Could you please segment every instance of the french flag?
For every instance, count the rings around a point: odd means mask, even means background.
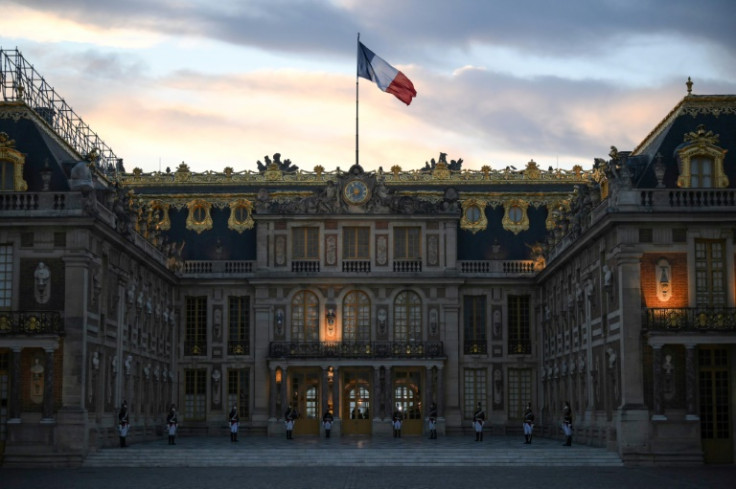
[[[401,72],[376,55],[359,41],[358,44],[358,76],[371,80],[376,83],[382,91],[392,94],[407,105],[411,103],[412,99],[417,93],[411,81]]]

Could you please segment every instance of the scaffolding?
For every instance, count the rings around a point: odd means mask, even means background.
[[[22,102],[32,109],[65,141],[83,158],[95,154],[94,163],[99,171],[111,176],[124,171],[123,162],[73,110],[67,103],[24,57],[17,48],[13,50],[5,50],[0,47],[0,92],[4,102]]]

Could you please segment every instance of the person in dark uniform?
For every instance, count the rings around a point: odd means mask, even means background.
[[[123,400],[118,415],[118,421],[119,439],[120,447],[127,447],[127,436],[129,429],[129,415],[128,410],[127,401]]]
[[[526,407],[524,414],[523,421],[523,427],[525,438],[525,444],[531,444],[534,422],[535,417],[532,410],[531,402],[529,402]]]
[[[325,438],[330,438],[331,428],[334,421],[334,418],[330,410],[328,409],[323,416],[322,420],[325,433]]]
[[[563,407],[563,413],[562,428],[566,438],[565,442],[562,446],[571,446],[572,435],[573,425],[573,417],[571,408],[569,402],[566,401]]]
[[[476,434],[475,441],[483,441],[483,427],[485,422],[486,416],[484,411],[482,408],[481,402],[477,402],[477,408],[473,415],[473,424]]]
[[[437,423],[438,412],[436,403],[433,402],[430,408],[429,417],[429,425],[430,439],[437,439],[436,421]]]
[[[175,440],[178,424],[178,420],[176,410],[174,405],[172,405],[166,419],[168,435],[168,445],[176,445]]]
[[[401,431],[403,419],[403,413],[398,409],[394,411],[392,418],[393,434],[394,438],[401,438]]]
[[[237,442],[238,433],[239,427],[239,416],[238,412],[237,405],[233,405],[233,406],[229,414],[230,434],[231,442]]]
[[[289,404],[288,408],[285,412],[284,416],[284,420],[286,431],[286,439],[293,439],[293,430],[295,421],[298,417],[298,411]]]

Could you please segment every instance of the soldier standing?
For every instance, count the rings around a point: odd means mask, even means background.
[[[403,418],[402,412],[398,409],[394,411],[392,419],[393,430],[393,434],[394,438],[401,438],[401,430],[402,426]]]
[[[531,444],[535,416],[534,416],[531,405],[531,402],[529,402],[526,407],[524,414],[523,428],[525,437],[525,444]]]
[[[562,446],[571,446],[572,433],[573,427],[573,417],[571,408],[569,402],[566,401],[563,408],[563,417],[562,428],[566,438],[565,442]]]
[[[119,439],[120,447],[127,447],[126,439],[129,429],[129,415],[128,410],[127,401],[123,400],[118,416],[119,426],[118,424],[119,435]]]
[[[238,412],[237,405],[233,405],[233,406],[229,414],[230,434],[231,442],[236,442],[238,441],[237,437],[239,428],[239,417]]]
[[[477,402],[477,408],[473,415],[473,423],[476,435],[475,441],[483,441],[483,428],[485,421],[486,416],[484,411],[482,408],[481,402]]]
[[[175,440],[178,424],[178,420],[176,410],[174,405],[172,405],[166,419],[168,434],[168,445],[176,445]]]
[[[437,405],[433,402],[430,408],[429,417],[429,423],[430,439],[436,439],[437,437],[436,425],[438,414]]]
[[[289,404],[288,408],[285,413],[284,417],[284,421],[286,430],[286,439],[293,439],[293,430],[295,421],[298,417],[298,412],[293,408],[291,404]]]
[[[325,438],[330,438],[331,428],[334,421],[334,418],[330,410],[328,409],[323,416],[322,420],[325,433]]]

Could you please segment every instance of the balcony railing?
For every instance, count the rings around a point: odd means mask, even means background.
[[[300,260],[298,261],[292,261],[292,272],[306,272],[311,273],[320,271],[320,260]]]
[[[442,341],[428,341],[426,342],[271,342],[269,352],[269,357],[274,358],[404,358],[439,358],[444,356]]]
[[[220,274],[224,273],[231,274],[243,274],[252,273],[253,269],[254,261],[242,260],[189,260],[184,262],[184,274]]]
[[[465,260],[457,262],[461,273],[466,274],[495,275],[532,275],[535,273],[534,266],[534,261],[530,260]]]
[[[487,340],[466,340],[464,343],[464,354],[468,355],[481,354],[487,354],[488,351],[487,346]]]
[[[206,341],[184,341],[184,356],[198,356],[207,354],[207,345]]]
[[[393,260],[393,272],[422,272],[422,263],[421,259],[413,259],[411,260]]]
[[[0,311],[0,336],[13,335],[64,335],[64,326],[63,319],[59,311]]]
[[[694,308],[650,308],[644,309],[643,329],[647,331],[662,332],[729,332],[736,333],[736,308],[716,307],[698,307]]]
[[[350,273],[367,273],[371,272],[371,264],[370,260],[343,260],[342,265],[342,271]]]
[[[237,340],[228,341],[228,355],[249,355],[250,351],[250,342],[247,340],[243,340],[235,341]]]

